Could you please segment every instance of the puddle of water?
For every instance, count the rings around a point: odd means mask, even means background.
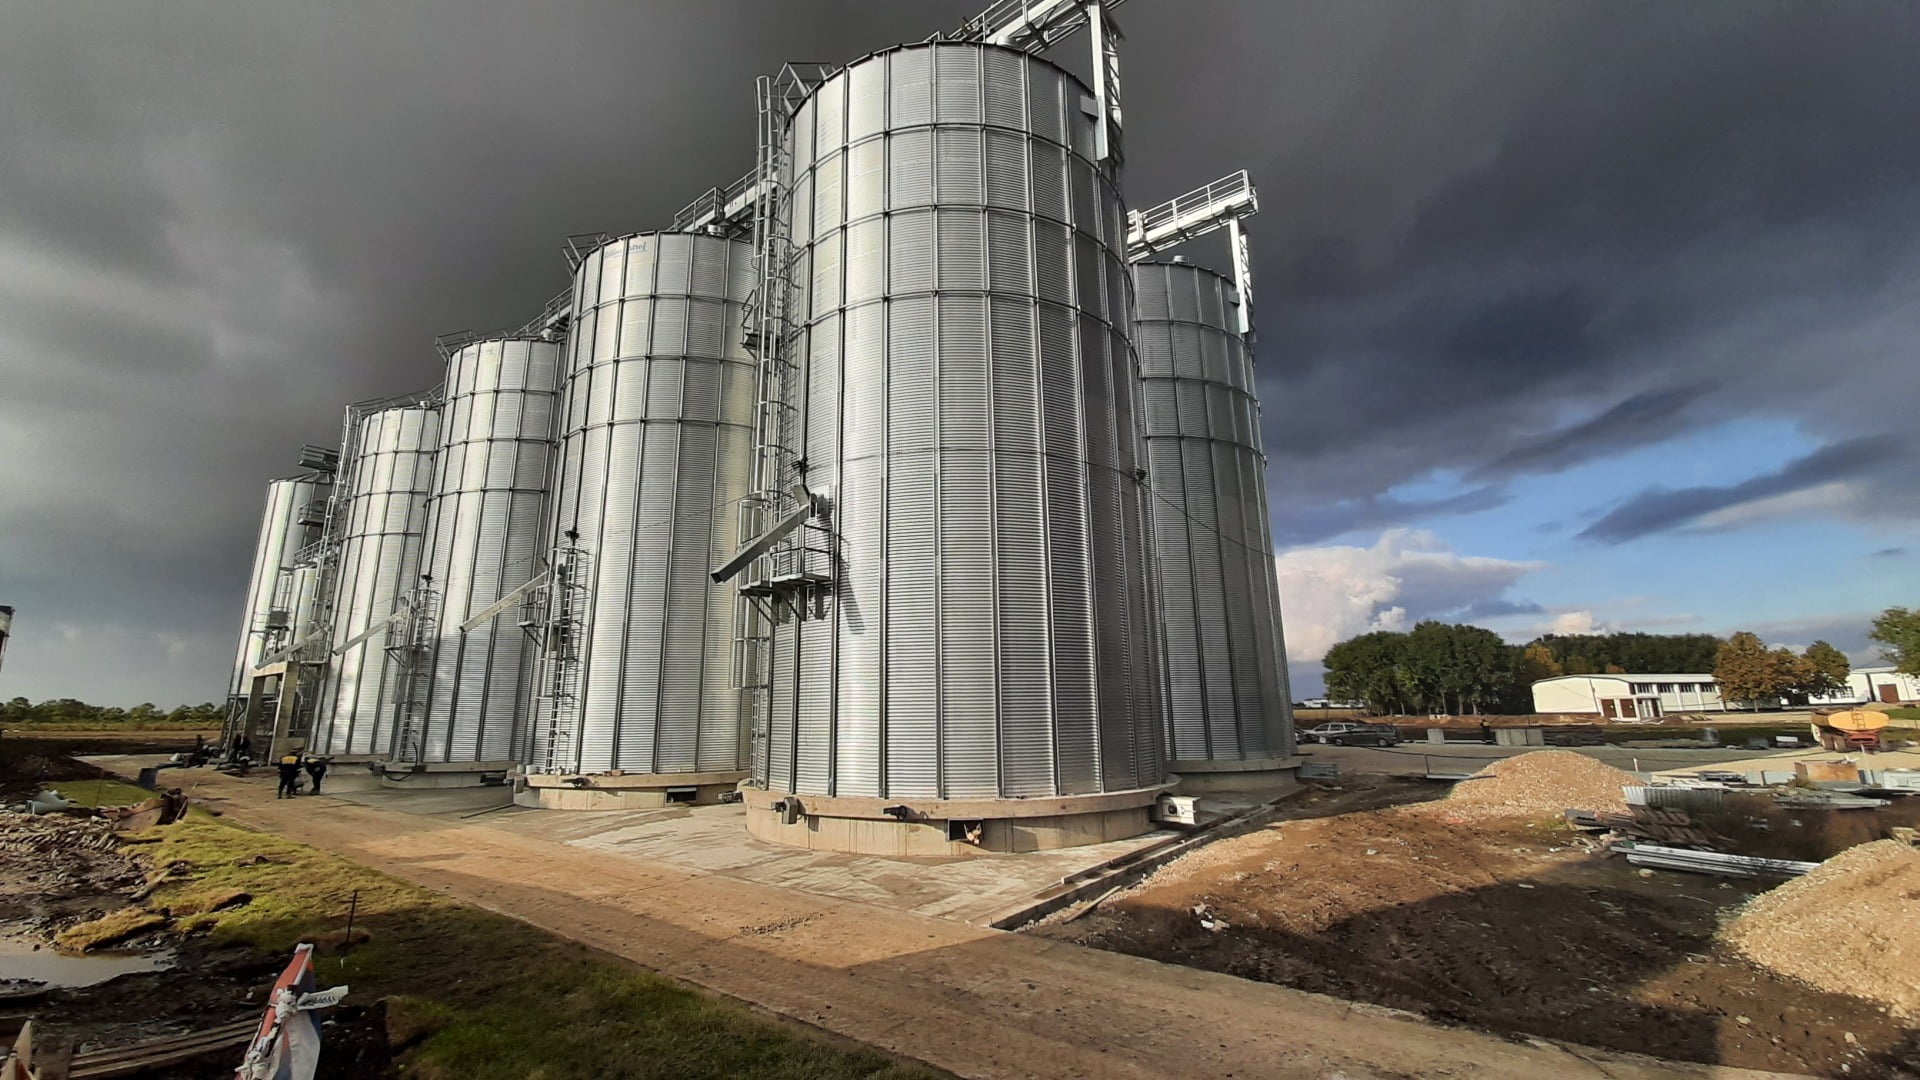
[[[49,945],[35,950],[31,943],[15,939],[0,939],[0,983],[19,981],[43,984],[58,988],[76,988],[96,985],[123,974],[164,970],[173,966],[175,956],[165,951],[147,954],[105,951],[76,956],[59,953]]]

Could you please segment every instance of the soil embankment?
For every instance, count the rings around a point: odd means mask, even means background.
[[[1035,928],[1045,936],[1423,1014],[1437,1020],[1518,1035],[1544,1036],[1683,1060],[1854,1078],[1920,1076],[1920,1035],[1872,999],[1803,983],[1749,960],[1716,938],[1722,922],[1769,885],[1640,870],[1590,853],[1591,842],[1565,830],[1555,818],[1612,781],[1603,765],[1554,753],[1511,759],[1448,799],[1326,815],[1305,804],[1310,820],[1286,820],[1200,850],[1077,919]],[[1434,793],[1432,786],[1385,781],[1356,785],[1384,793]],[[1359,800],[1353,784],[1337,798]]]

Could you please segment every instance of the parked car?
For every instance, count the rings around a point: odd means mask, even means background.
[[[1298,732],[1299,741],[1345,746],[1354,745],[1395,746],[1400,742],[1397,730],[1392,725],[1351,722],[1330,722]]]

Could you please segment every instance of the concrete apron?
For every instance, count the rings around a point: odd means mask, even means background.
[[[1173,785],[1167,784],[1129,791],[1088,795],[1015,799],[928,800],[784,795],[758,788],[741,787],[748,833],[758,839],[810,849],[884,856],[945,856],[1044,851],[1126,839],[1152,830],[1151,809],[1156,799]]]
[[[1176,783],[1178,793],[1188,795],[1233,792],[1243,793],[1264,792],[1282,793],[1298,785],[1297,772],[1304,759],[1295,757],[1223,761],[1177,761],[1168,763],[1168,772]]]
[[[555,774],[529,773],[514,779],[514,802],[520,806],[562,810],[617,810],[650,809],[679,804],[708,804],[720,802],[725,794],[732,792],[747,775],[745,771],[674,774]]]
[[[518,764],[508,761],[478,762],[443,762],[421,763],[389,761],[369,764],[370,773],[375,777],[379,787],[392,790],[431,790],[473,787],[504,784]]]

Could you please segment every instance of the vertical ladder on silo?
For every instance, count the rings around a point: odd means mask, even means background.
[[[573,772],[577,761],[576,744],[580,716],[583,649],[589,629],[592,590],[591,557],[583,548],[562,545],[550,551],[544,584],[526,593],[520,626],[533,637],[541,655],[541,678],[535,690],[534,732],[544,734],[544,752],[539,753],[542,773],[553,774]]]
[[[396,716],[396,734],[393,757],[397,761],[418,763],[424,759],[425,712],[432,681],[437,638],[438,593],[428,584],[422,584],[396,600],[396,618],[388,624],[385,651],[394,662],[394,705]]]
[[[782,481],[794,458],[786,440],[794,410],[788,393],[787,306],[791,298],[791,240],[784,200],[787,164],[784,143],[786,116],[773,76],[756,79],[757,139],[752,218],[754,284],[743,311],[744,343],[756,358],[755,438],[750,492],[738,507],[738,539],[743,543],[765,531],[782,513],[785,497]],[[761,776],[770,705],[773,625],[773,610],[744,591],[736,591],[733,681],[741,691],[753,776]],[[765,560],[755,560],[747,580],[764,575]]]

